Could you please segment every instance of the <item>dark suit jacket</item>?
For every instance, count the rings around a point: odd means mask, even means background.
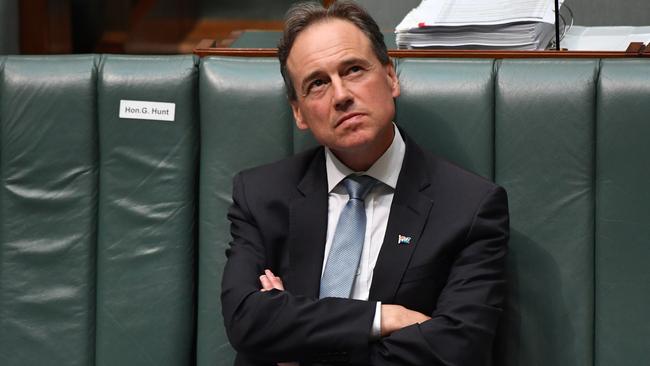
[[[223,315],[229,339],[239,354],[235,365],[266,365],[281,361],[300,361],[302,366],[314,363],[376,365],[482,365],[488,363],[493,338],[504,300],[504,263],[509,232],[507,198],[504,190],[490,182],[423,151],[406,136],[406,154],[396,187],[385,236],[374,272],[369,301],[336,298],[318,299],[327,225],[328,198],[324,151],[321,146],[279,162],[245,171],[234,177],[233,204],[229,212],[233,240],[227,252],[228,261],[224,271],[222,286]],[[378,341],[368,341],[376,305],[373,300],[388,304],[399,304],[432,316],[430,321],[404,328]],[[267,267],[282,278],[287,291],[260,292],[259,277]],[[409,244],[398,244],[398,234],[413,237]]]

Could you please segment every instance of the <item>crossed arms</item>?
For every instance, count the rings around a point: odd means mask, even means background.
[[[382,304],[382,339],[371,341],[370,331],[375,311],[375,302],[335,298],[319,299],[290,293],[290,287],[285,291],[281,278],[265,270],[269,268],[281,274],[288,271],[288,260],[284,240],[276,234],[287,230],[288,224],[277,220],[277,216],[284,217],[280,211],[273,220],[265,220],[266,215],[259,212],[272,205],[248,197],[244,185],[239,175],[235,180],[232,205],[229,215],[233,240],[230,247],[222,285],[223,314],[229,339],[236,350],[252,364],[298,361],[302,363],[314,362],[365,365],[437,365],[480,365],[486,362],[500,313],[503,299],[503,271],[507,237],[507,201],[504,190],[496,187],[485,194],[466,233],[466,239],[454,257],[443,289],[437,296],[436,307],[426,314],[410,310],[400,304]]]

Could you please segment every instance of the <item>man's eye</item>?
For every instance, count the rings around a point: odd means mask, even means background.
[[[327,84],[325,80],[321,79],[316,79],[309,83],[308,89],[307,90],[307,94],[308,94],[312,92],[317,92],[323,89],[324,89]]]
[[[365,69],[361,66],[357,65],[353,65],[346,70],[345,75],[346,76],[356,76],[361,74],[364,70]]]
[[[362,69],[360,66],[352,66],[351,68],[350,66],[349,73],[355,73],[363,70]]]

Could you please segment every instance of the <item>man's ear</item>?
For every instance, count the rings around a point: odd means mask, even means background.
[[[297,127],[301,130],[305,130],[309,128],[307,124],[303,120],[301,112],[299,108],[297,100],[295,100],[290,102],[291,107],[295,122]]]
[[[391,60],[385,67],[389,84],[391,88],[393,98],[395,98],[399,96],[401,92],[399,81],[393,64]]]

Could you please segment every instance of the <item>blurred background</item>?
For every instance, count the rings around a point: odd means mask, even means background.
[[[190,53],[201,39],[216,39],[217,45],[228,46],[237,31],[254,29],[265,30],[281,30],[283,13],[296,1],[289,0],[0,0],[0,54],[105,53],[156,54]],[[650,0],[565,0],[573,11],[575,24],[591,26],[606,25],[628,25],[635,26],[650,25]],[[391,31],[408,11],[419,4],[421,0],[358,0],[376,19],[383,31]]]

